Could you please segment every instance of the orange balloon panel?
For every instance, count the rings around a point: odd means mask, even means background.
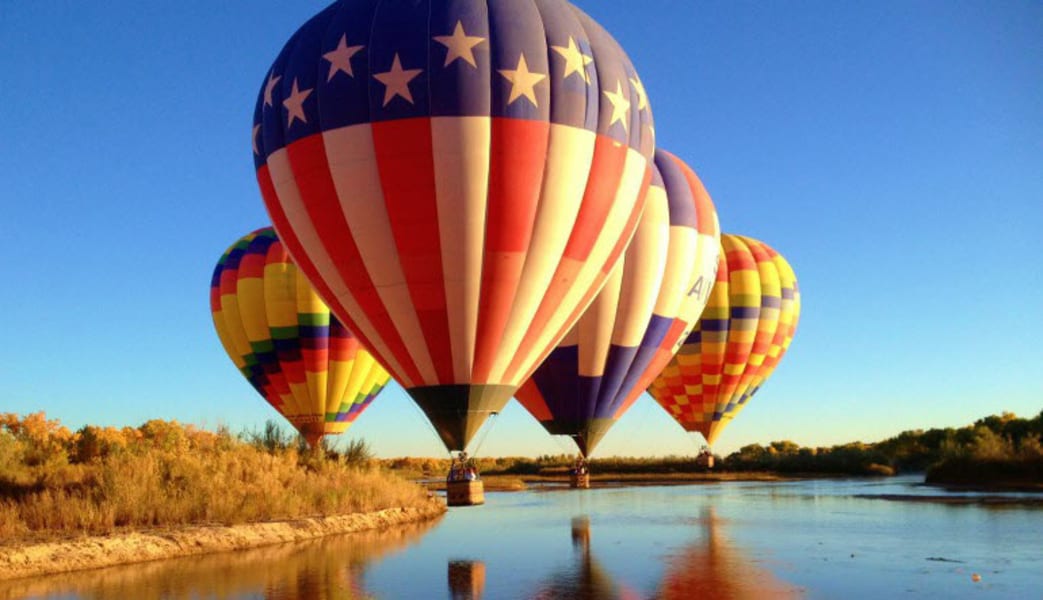
[[[775,368],[791,342],[799,315],[800,295],[792,268],[778,253],[762,242],[743,236],[722,233],[720,256],[716,282],[701,318],[674,358],[648,388],[650,393],[687,431],[698,431],[712,444],[726,425],[745,405]]]

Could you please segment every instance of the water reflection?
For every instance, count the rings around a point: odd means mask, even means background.
[[[249,599],[277,600],[308,599],[318,600],[373,597],[363,587],[363,575],[368,566],[386,556],[410,546],[437,524],[436,520],[394,528],[385,532],[365,532],[335,536],[297,543],[281,544],[254,549],[165,560],[37,578],[0,582],[0,600],[31,598],[74,598],[107,600],[118,598],[145,600],[204,598],[216,600]]]
[[[574,554],[573,563],[554,572],[546,583],[531,597],[539,600],[548,599],[574,599],[587,600],[623,598],[622,590],[612,579],[608,573],[593,557],[591,549],[591,530],[589,516],[573,517],[571,524],[571,538]]]
[[[91,599],[132,598],[147,600],[192,598],[288,600],[305,599],[317,600],[384,597],[365,585],[366,570],[387,555],[402,550],[418,541],[439,522],[435,521],[378,532],[368,532],[248,550],[145,563],[0,584],[0,600],[20,598],[74,598]],[[771,572],[755,564],[722,533],[725,526],[712,507],[705,507],[693,531],[696,540],[665,557],[661,580],[652,594],[643,594],[619,580],[594,555],[591,520],[587,515],[572,517],[570,525],[571,559],[557,566],[532,589],[516,591],[512,596],[535,599],[570,599],[581,600],[658,598],[669,599],[701,598],[705,600],[800,597],[799,591],[774,578]],[[486,592],[486,564],[482,560],[454,558],[447,561],[448,597],[452,600],[481,600]]]
[[[0,584],[0,600],[23,598],[243,599],[350,598],[483,600],[548,598],[703,599],[794,598],[806,593],[813,598],[967,597],[1030,598],[1043,588],[1043,556],[1038,549],[1043,510],[1029,506],[995,511],[987,506],[885,501],[864,496],[882,493],[916,493],[912,483],[890,482],[811,481],[772,484],[728,483],[717,485],[598,488],[580,493],[545,491],[494,493],[487,506],[448,513],[441,521],[379,533],[339,537],[249,551],[211,555]]]
[[[707,506],[702,509],[700,520],[702,535],[699,541],[685,547],[679,552],[667,559],[666,572],[656,597],[665,600],[699,598],[703,600],[751,600],[765,598],[785,599],[803,597],[801,590],[777,579],[771,571],[758,565],[742,552],[740,548],[731,544],[723,532],[723,521],[719,519],[713,506]]]
[[[801,590],[777,579],[771,571],[758,565],[724,535],[725,522],[717,517],[713,506],[703,508],[699,519],[696,540],[665,557],[664,574],[655,591],[647,597],[664,600],[724,600],[787,599],[804,597]],[[571,537],[575,557],[573,564],[554,572],[549,581],[530,597],[534,599],[590,600],[607,599],[635,600],[646,596],[621,581],[616,581],[595,557],[591,548],[591,522],[587,515],[572,518]]]
[[[448,580],[451,600],[481,600],[485,587],[485,565],[482,561],[468,560],[451,560],[448,564]]]

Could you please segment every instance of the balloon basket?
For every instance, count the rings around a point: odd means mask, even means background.
[[[703,469],[712,469],[714,466],[714,458],[713,454],[706,452],[708,453],[702,453],[696,457],[696,463],[697,466]]]
[[[456,506],[471,506],[484,504],[484,486],[481,480],[464,480],[462,481],[448,481],[446,485],[447,497],[447,505],[451,507]]]
[[[570,473],[570,488],[579,489],[590,489],[590,477],[589,473]]]
[[[485,565],[482,561],[460,560],[453,560],[448,563],[448,580],[451,598],[455,600],[477,600],[482,597],[485,585]]]

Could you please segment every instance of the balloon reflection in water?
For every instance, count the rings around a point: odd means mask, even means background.
[[[571,536],[575,557],[573,564],[552,574],[548,583],[542,586],[530,597],[537,600],[566,599],[630,599],[639,597],[636,593],[614,582],[606,570],[594,559],[590,547],[590,522],[588,516],[580,516],[572,518],[571,529]]]
[[[485,586],[485,565],[482,561],[470,560],[449,560],[447,572],[451,600],[481,600]]]
[[[704,534],[699,541],[684,548],[668,559],[665,576],[655,597],[666,600],[698,598],[702,600],[752,600],[765,598],[782,599],[804,597],[800,589],[777,579],[771,571],[757,567],[756,563],[729,542],[722,532],[722,523],[711,506],[704,509],[700,519]]]
[[[204,598],[215,600],[254,598],[269,600],[325,600],[373,597],[363,584],[363,575],[370,565],[390,554],[401,551],[415,543],[441,520],[435,520],[396,527],[386,530],[332,536],[304,542],[281,544],[234,552],[217,553],[42,577],[0,582],[0,598],[53,597],[93,599],[132,598],[136,600],[164,600],[186,598]]]

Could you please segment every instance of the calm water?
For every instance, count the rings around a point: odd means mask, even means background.
[[[891,501],[871,496],[945,494],[909,479],[841,480],[765,483],[742,482],[683,486],[606,488],[581,491],[548,489],[517,493],[488,493],[486,506],[452,510],[439,521],[380,535],[344,536],[243,552],[158,562],[0,584],[0,598],[266,599],[383,598],[705,598],[1043,598],[1043,509],[1035,507],[998,507]]]

